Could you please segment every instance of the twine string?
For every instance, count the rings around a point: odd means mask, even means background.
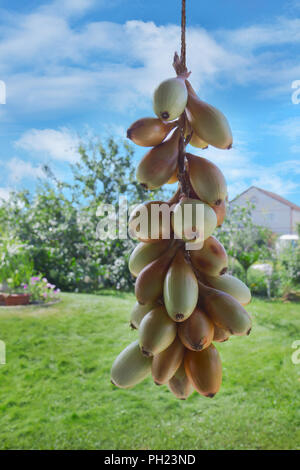
[[[190,188],[188,175],[186,171],[185,165],[186,157],[185,159],[186,153],[185,149],[188,142],[189,141],[185,139],[186,117],[185,111],[181,116],[179,120],[179,124],[181,132],[179,143],[178,168],[178,180],[180,184],[181,194],[185,196],[189,197],[190,192]],[[182,0],[181,17],[181,54],[180,58],[177,52],[175,52],[174,57],[173,66],[176,72],[177,76],[187,74],[186,61],[186,0]]]

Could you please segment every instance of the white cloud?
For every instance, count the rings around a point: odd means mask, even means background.
[[[59,15],[70,16],[82,15],[95,7],[99,10],[100,8],[104,9],[111,8],[120,4],[122,0],[67,0],[53,0],[52,2],[41,6],[38,10],[45,13],[57,15],[59,11]]]
[[[228,186],[228,192],[230,200],[250,186],[254,185],[286,197],[296,191],[299,186],[293,179],[294,174],[299,173],[299,162],[292,160],[275,164],[269,167],[256,162],[255,153],[249,151],[247,147],[239,142],[235,142],[235,147],[230,150],[220,150],[210,147],[204,151],[196,151],[193,149],[192,153],[196,153],[214,162],[222,171],[226,179]]]
[[[131,22],[121,25],[105,22],[89,23],[82,30],[76,32],[71,29],[65,19],[41,14],[32,14],[24,17],[21,28],[10,28],[0,47],[0,60],[12,75],[8,81],[10,90],[10,102],[19,109],[31,111],[38,109],[55,109],[80,106],[81,109],[94,103],[103,108],[108,105],[124,109],[129,105],[133,106],[141,102],[141,98],[149,97],[154,86],[166,74],[173,74],[171,60],[174,50],[178,45],[178,27],[172,27],[176,31],[171,34],[170,27],[159,29],[153,23]],[[100,64],[91,58],[96,49],[100,55],[110,54],[112,58]],[[15,67],[19,68],[20,65],[31,65],[31,72],[12,73]],[[140,61],[138,68],[131,65],[134,61]],[[118,58],[121,54],[125,60],[121,65]]]
[[[282,196],[287,196],[292,193],[296,191],[299,186],[299,184],[285,177],[283,178],[281,177],[270,169],[264,168],[264,171],[256,178],[252,179],[252,184],[262,188],[278,194]]]
[[[41,10],[46,12],[55,14],[59,11],[60,14],[64,13],[67,14],[75,14],[82,13],[92,8],[95,4],[95,0],[54,0],[52,3],[45,5],[40,8]],[[103,1],[97,0],[100,7]]]
[[[122,25],[106,22],[89,23],[80,31],[72,30],[65,19],[39,14],[25,16],[21,29],[11,29],[0,47],[0,61],[12,70],[21,65],[30,65],[32,71],[20,73],[19,69],[9,78],[10,103],[23,112],[33,112],[39,109],[55,109],[96,106],[103,109],[109,106],[113,109],[126,111],[130,108],[141,107],[147,103],[157,83],[167,76],[175,74],[171,64],[174,50],[179,48],[180,29],[176,26],[156,26],[153,22],[145,23],[141,21],[130,21]],[[193,29],[188,33],[190,37],[189,44],[190,64],[193,71],[193,83],[197,86],[205,83],[208,79],[212,80],[214,75],[227,70],[230,62],[231,72],[242,60],[236,55],[230,54],[203,30]],[[103,56],[102,63],[95,62],[94,55],[96,49]],[[118,59],[122,55],[122,64]],[[105,59],[109,53],[110,60]],[[202,56],[201,62],[196,58]]]
[[[65,128],[58,129],[60,130],[48,129],[40,130],[36,129],[32,129],[24,133],[21,137],[15,144],[18,147],[36,155],[40,158],[46,157],[65,162],[73,162],[79,159],[78,149],[80,142],[79,137],[69,129]]]
[[[293,141],[299,140],[300,138],[300,115],[299,117],[295,117],[287,119],[273,125],[268,126],[268,130],[271,134],[275,135],[284,136]]]
[[[265,98],[272,98],[284,95],[291,95],[290,91],[291,83],[299,76],[300,70],[298,55],[295,51],[295,47],[299,45],[300,41],[300,18],[289,18],[281,17],[267,24],[255,25],[234,30],[224,30],[216,32],[215,37],[230,51],[239,51],[239,53],[244,59],[248,59],[242,67],[238,70],[238,76],[234,72],[232,81],[245,84],[255,83],[259,89],[257,95]]]
[[[290,174],[288,175],[295,174],[300,174],[300,160],[286,160],[281,163],[278,163],[276,166],[277,170],[281,172],[281,174]],[[300,151],[300,146],[299,148],[299,153]]]
[[[171,63],[174,51],[179,50],[180,28],[175,25],[158,26],[153,23],[134,20],[122,24],[101,21],[87,22],[74,26],[71,19],[65,12],[76,12],[81,15],[96,3],[91,0],[66,0],[58,2],[54,2],[27,14],[14,16],[1,27],[0,62],[5,73],[9,89],[9,100],[11,108],[20,112],[34,112],[38,110],[71,109],[95,106],[104,109],[108,106],[126,112],[128,108],[148,106],[153,89],[161,79],[174,74]],[[256,82],[265,93],[290,93],[290,84],[300,71],[297,56],[284,55],[272,46],[279,46],[285,43],[296,44],[300,42],[300,20],[281,18],[273,23],[228,31],[208,32],[201,28],[193,27],[187,29],[187,56],[194,86],[205,96],[207,88],[215,81],[221,86],[227,84]]]
[[[290,148],[291,153],[293,153],[300,154],[300,144],[294,144],[296,145],[292,145]]]
[[[74,15],[82,16],[97,3],[93,0],[56,0],[28,14],[18,15],[8,15],[0,26],[0,62],[8,90],[9,108],[5,107],[5,117],[8,121],[13,113],[30,113],[80,109],[115,110],[128,114],[133,110],[148,107],[154,87],[163,79],[174,74],[171,63],[174,51],[180,49],[180,28],[175,25],[158,26],[152,22],[129,21],[124,24],[100,21],[72,22]],[[254,25],[244,28],[210,32],[198,27],[187,28],[187,60],[192,73],[191,80],[203,99],[210,87],[254,83],[264,98],[284,94],[291,96],[291,82],[300,77],[300,67],[297,54],[293,54],[295,47],[291,47],[291,54],[280,46],[288,44],[294,46],[300,43],[300,19],[280,18],[268,24]],[[240,140],[229,153],[211,149],[202,154],[216,162],[224,172],[229,184],[230,198],[253,183],[287,196],[295,188],[291,176],[279,165],[266,168],[255,162],[256,157]],[[15,145],[20,148],[34,154],[41,159],[72,162],[78,159],[77,149],[80,139],[69,129],[32,129],[24,133]],[[281,122],[269,128],[269,132],[287,136],[291,141],[291,152],[299,152],[299,136],[300,122],[298,117]],[[105,8],[109,3],[102,0],[101,5]]]
[[[300,19],[296,18],[291,19],[282,17],[276,21],[268,24],[260,25],[254,25],[244,28],[240,28],[233,31],[223,31],[222,33],[227,41],[234,46],[238,45],[241,48],[252,51],[261,47],[271,46],[269,45],[295,44],[300,42]]]
[[[300,117],[291,117],[293,118],[286,119],[275,124],[267,126],[267,132],[273,135],[281,137],[286,139],[290,142],[289,151],[293,154],[300,154],[300,143],[299,145],[300,137]],[[286,164],[284,168],[287,168]],[[299,162],[298,167],[299,169]]]
[[[13,183],[17,183],[24,179],[28,178],[32,179],[44,176],[41,166],[34,166],[29,162],[28,162],[16,157],[15,158],[10,159],[6,165],[6,174],[9,181]]]
[[[0,205],[1,203],[1,199],[7,200],[9,198],[9,194],[12,190],[11,188],[7,187],[0,187]]]
[[[101,126],[103,130],[104,131],[100,133],[100,138],[106,139],[104,138],[109,137],[111,137],[112,136],[117,139],[124,139],[126,135],[126,131],[127,131],[126,127],[112,123],[106,123],[103,125],[102,123]]]

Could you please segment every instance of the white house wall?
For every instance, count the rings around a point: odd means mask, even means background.
[[[288,206],[267,195],[255,188],[250,188],[247,192],[241,195],[229,204],[233,206],[237,205],[241,206],[245,206],[248,200],[249,201],[256,205],[253,211],[253,223],[270,228],[274,232],[280,234],[286,234],[291,233],[291,208]],[[293,211],[293,222],[295,232],[296,230],[296,225],[297,221],[300,222],[300,211]]]
[[[297,224],[300,224],[300,211],[296,211],[294,210],[292,211],[293,215],[293,230],[296,234],[297,232]]]

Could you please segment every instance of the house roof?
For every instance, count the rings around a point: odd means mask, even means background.
[[[255,186],[252,186],[234,198],[231,202],[232,202],[237,199],[241,196],[246,193],[251,189],[255,189],[276,200],[288,206],[292,209],[298,211],[300,211],[300,207],[297,205],[278,195],[272,192],[259,188]]]

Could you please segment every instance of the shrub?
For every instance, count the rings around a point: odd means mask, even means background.
[[[55,285],[48,282],[47,278],[37,275],[39,276],[32,276],[27,284],[23,285],[24,292],[30,294],[30,302],[48,302],[57,299],[60,291]]]
[[[32,247],[16,239],[11,238],[13,237],[3,236],[0,239],[0,281],[3,287],[9,289],[9,291],[14,291],[21,287],[23,282],[28,282],[33,273],[34,267],[33,260],[31,254]]]
[[[248,285],[253,295],[263,296],[267,296],[268,294],[268,281],[267,277],[265,273],[256,269],[251,268],[249,269],[248,278]]]
[[[245,207],[235,206],[229,206],[226,219],[217,232],[217,237],[225,247],[228,255],[238,261],[244,272],[243,278],[247,285],[249,285],[248,279],[248,272],[251,266],[258,261],[263,261],[266,259],[271,259],[275,240],[274,236],[270,230],[266,228],[253,223],[252,212],[255,206],[249,203]]]

